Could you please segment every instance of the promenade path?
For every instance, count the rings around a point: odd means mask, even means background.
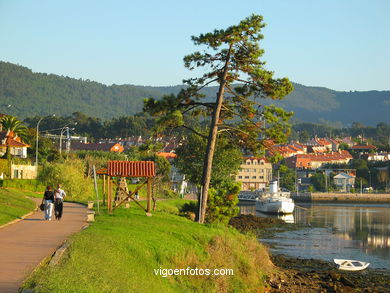
[[[13,293],[18,292],[18,290],[24,280],[44,258],[53,254],[58,247],[72,234],[79,231],[86,223],[86,216],[87,208],[83,205],[75,203],[69,203],[65,202],[63,217],[59,222],[54,219],[50,221],[44,221],[44,213],[38,210],[28,217],[16,223],[0,229],[0,293]],[[42,199],[32,199],[39,205]]]

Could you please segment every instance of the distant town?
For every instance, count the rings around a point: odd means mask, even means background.
[[[319,137],[315,136],[305,141],[293,140],[285,144],[276,144],[271,140],[263,141],[267,151],[261,156],[244,156],[240,167],[235,177],[236,182],[241,182],[243,191],[265,189],[273,179],[279,179],[281,188],[295,192],[331,192],[358,193],[389,192],[390,185],[389,180],[390,156],[389,148],[377,146],[370,143],[371,139],[367,139],[360,135],[356,137]],[[156,153],[166,159],[173,165],[170,176],[173,188],[177,193],[195,192],[196,188],[186,181],[184,176],[174,167],[174,161],[177,156],[176,148],[181,145],[186,136],[173,136],[165,135],[160,137],[136,135],[127,137],[101,138],[91,142],[89,137],[69,134],[74,130],[70,125],[59,129],[59,134],[54,134],[46,131],[42,133],[42,142],[47,146],[48,140],[52,150],[60,154],[83,152],[103,152],[119,154],[126,158],[128,152],[148,142],[152,142],[160,147]],[[28,159],[28,149],[34,146],[25,143],[18,137],[1,129],[0,135],[2,152],[4,155],[6,144],[10,145],[12,157],[23,159]],[[34,170],[35,166],[31,164],[13,164],[11,178],[35,179],[37,175]],[[274,157],[280,158],[275,162]]]

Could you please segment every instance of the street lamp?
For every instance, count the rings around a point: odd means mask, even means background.
[[[42,120],[46,118],[47,117],[41,117],[38,121],[36,128],[36,157],[35,164],[38,168],[38,154],[39,138],[39,125]],[[51,117],[55,117],[55,113],[54,115],[53,113]]]
[[[68,136],[69,136],[69,130],[73,130],[76,128],[69,128],[68,124],[69,125],[73,123],[69,123],[66,125],[62,128],[61,127],[60,133],[59,150],[60,155],[62,152],[62,137],[65,131],[67,131],[68,132]],[[74,125],[77,125],[77,122],[75,122]]]

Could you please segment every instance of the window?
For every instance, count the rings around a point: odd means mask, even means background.
[[[250,169],[246,169],[246,172],[250,172]]]
[[[252,164],[251,163],[250,160],[247,160],[246,163],[248,165]]]
[[[242,176],[238,176],[238,179],[242,179]]]
[[[264,161],[260,161],[260,164],[263,165],[264,165]]]
[[[249,179],[249,176],[245,176],[245,179]]]
[[[259,176],[260,179],[264,179],[264,176]]]
[[[256,176],[252,176],[252,179],[256,179]]]

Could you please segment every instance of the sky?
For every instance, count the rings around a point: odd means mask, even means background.
[[[201,49],[192,45],[191,36],[233,26],[252,14],[262,14],[267,25],[263,30],[264,38],[259,45],[266,51],[262,58],[266,63],[265,67],[275,72],[275,77],[287,77],[292,81],[309,86],[322,86],[337,90],[390,90],[390,0],[268,0],[212,1],[208,0],[188,1],[170,0],[128,1],[72,0],[61,1],[43,0],[0,0],[0,60],[25,66],[36,72],[43,72],[96,81],[106,84],[124,84],[165,86],[181,84],[183,79],[194,75],[183,66],[183,56]]]

